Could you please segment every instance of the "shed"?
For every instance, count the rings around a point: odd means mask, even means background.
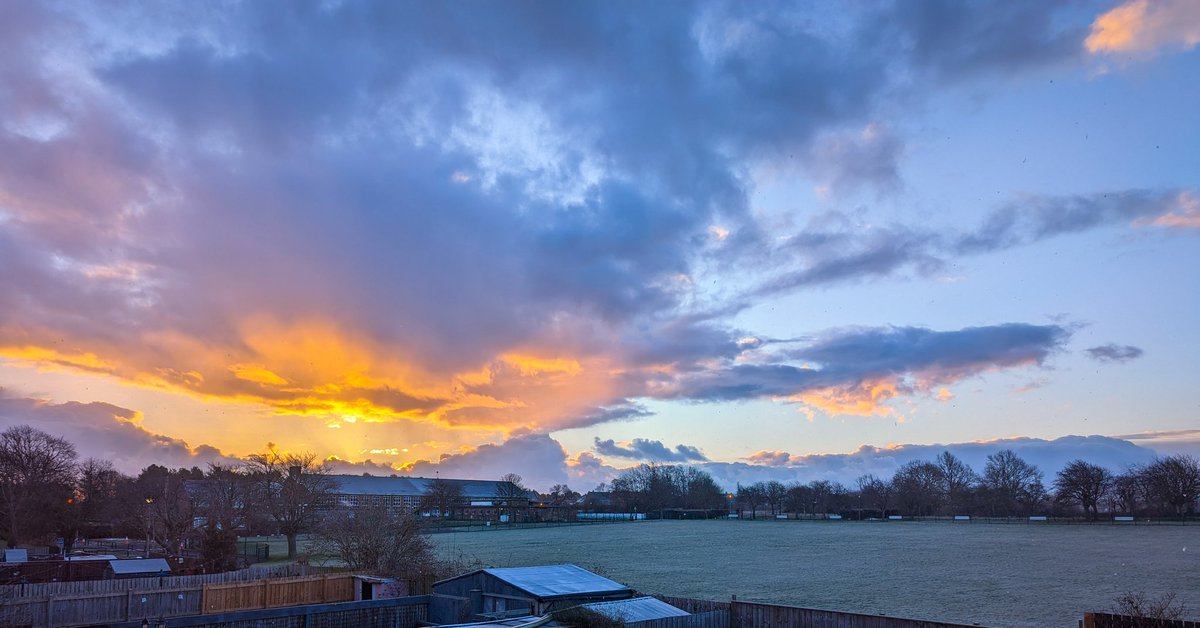
[[[28,562],[29,558],[27,549],[4,549],[4,563],[21,563]]]
[[[585,603],[625,599],[633,596],[633,591],[628,587],[572,564],[527,567],[483,569],[438,582],[433,585],[433,593],[468,599],[472,615],[487,619],[491,619],[521,615],[544,615],[553,611]]]
[[[688,616],[689,613],[667,603],[652,597],[640,597],[622,600],[584,604],[583,607],[623,622],[634,622],[674,617]]]
[[[167,561],[161,557],[152,559],[140,559],[112,560],[108,561],[111,577],[119,579],[124,578],[130,578],[171,575],[171,570]]]

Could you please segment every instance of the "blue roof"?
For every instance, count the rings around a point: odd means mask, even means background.
[[[583,604],[584,607],[602,614],[611,618],[625,622],[632,622],[688,615],[690,614],[667,603],[652,597],[641,597],[624,600]]]
[[[353,475],[330,475],[335,484],[334,493],[345,495],[374,495],[419,496],[425,495],[435,480],[431,478],[372,476]],[[478,497],[487,498],[498,498],[506,494],[512,494],[516,490],[509,483],[489,480],[473,480],[445,479],[441,481],[457,486],[464,498]],[[507,491],[501,491],[501,485],[507,485]]]
[[[156,574],[171,571],[170,567],[166,560],[162,558],[155,558],[153,559],[141,559],[113,560],[109,561],[110,566],[114,573],[120,575],[147,573]]]
[[[490,568],[483,571],[538,598],[544,599],[558,597],[598,594],[625,593],[631,590],[626,586],[571,564],[508,568]]]

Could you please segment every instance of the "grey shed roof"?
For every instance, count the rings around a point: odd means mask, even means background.
[[[435,480],[429,478],[368,476],[356,475],[331,475],[331,479],[336,483],[333,493],[347,495],[376,495],[419,496],[425,495]],[[478,497],[495,498],[502,496],[501,485],[509,485],[505,482],[486,480],[470,480],[446,479],[441,481],[458,486],[463,497]],[[515,492],[515,488],[509,486],[508,493]]]
[[[171,572],[170,566],[164,558],[155,558],[153,559],[144,559],[110,560],[109,564],[115,574],[121,575],[143,573],[154,573]]]
[[[631,591],[628,587],[571,564],[552,565],[529,567],[484,569],[484,572],[500,579],[515,587],[527,592],[536,598],[545,599],[592,594],[624,593]]]
[[[641,597],[624,600],[583,604],[584,607],[602,614],[611,618],[626,622],[632,622],[688,615],[690,614],[667,603],[652,597]]]

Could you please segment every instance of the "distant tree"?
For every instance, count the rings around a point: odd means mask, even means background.
[[[316,525],[320,506],[332,496],[335,485],[329,474],[329,468],[313,454],[281,454],[272,449],[264,453],[251,455],[247,461],[247,469],[253,485],[255,502],[264,505],[282,534],[287,537],[288,559],[295,559],[297,555],[297,538],[299,534],[309,531]]]
[[[1143,485],[1140,467],[1133,466],[1114,477],[1111,488],[1107,495],[1110,511],[1119,512],[1131,515],[1137,512],[1143,491]]]
[[[252,502],[250,478],[238,467],[222,464],[212,463],[202,481],[193,481],[192,496],[196,504],[196,514],[200,527],[200,545],[201,559],[207,571],[223,571],[236,568],[237,554],[237,529],[246,526],[246,514]]]
[[[934,514],[938,509],[943,491],[943,479],[939,466],[931,462],[914,460],[902,465],[895,474],[892,480],[896,500],[900,508],[907,514],[917,516],[929,516]]]
[[[1054,485],[1056,499],[1062,502],[1079,504],[1083,509],[1085,517],[1093,520],[1097,519],[1099,502],[1110,489],[1113,482],[1113,475],[1105,468],[1077,459],[1072,461],[1056,474]]]
[[[409,579],[419,577],[432,569],[435,562],[432,545],[421,532],[419,525],[414,519],[393,517],[383,507],[360,507],[353,509],[340,509],[329,514],[316,529],[313,548],[315,554],[335,558],[354,571],[366,571],[377,575]]]
[[[1167,593],[1158,598],[1149,598],[1144,591],[1129,591],[1117,597],[1114,601],[1113,613],[1134,619],[1125,625],[1150,628],[1167,625],[1183,618],[1185,610],[1182,604],[1176,603],[1176,593]]]
[[[798,513],[811,513],[811,507],[814,501],[812,491],[809,486],[794,482],[787,485],[787,491],[784,500],[785,507],[788,511]]]
[[[724,508],[726,504],[725,493],[708,472],[694,467],[686,467],[680,475],[681,482],[682,507],[692,509],[716,510]]]
[[[975,486],[980,480],[971,467],[948,451],[943,451],[934,461],[940,474],[941,492],[941,503],[943,508],[948,510],[947,514],[962,514],[969,511]]]
[[[1157,459],[1143,468],[1140,473],[1147,495],[1158,503],[1164,511],[1176,516],[1186,516],[1194,513],[1200,489],[1200,460],[1190,455],[1175,455]]]
[[[160,545],[169,559],[178,558],[189,542],[195,539],[197,530],[195,525],[197,513],[196,505],[188,491],[187,483],[193,479],[192,473],[186,469],[171,470],[158,465],[150,465],[141,472],[134,482],[141,503],[134,506],[141,514],[144,528],[154,542]]]
[[[115,524],[120,517],[118,497],[120,484],[124,480],[130,480],[114,469],[112,462],[90,458],[79,465],[78,494],[80,516],[85,532],[93,534],[98,533],[108,537],[115,533]]]
[[[499,481],[498,489],[498,496],[503,499],[528,499],[530,490],[523,485],[523,479],[521,475],[514,473],[509,473],[502,476]]]
[[[993,515],[999,514],[1010,515],[1027,510],[1038,504],[1045,495],[1041,472],[1037,467],[1026,462],[1009,448],[988,456],[982,479],[982,485],[987,492]]]
[[[74,490],[77,454],[73,445],[67,441],[26,425],[10,427],[0,434],[0,532],[10,547],[56,531],[64,521],[70,500],[74,500]]]
[[[754,484],[746,486],[738,486],[736,497],[739,503],[743,508],[751,510],[751,517],[753,520],[756,516],[757,507],[766,501],[766,485],[762,481]]]
[[[781,482],[772,480],[765,483],[763,490],[763,496],[771,509],[772,516],[782,511],[783,503],[787,493],[787,487]]]
[[[879,511],[881,519],[887,516],[887,511],[891,505],[893,490],[891,482],[887,480],[883,480],[872,474],[868,474],[857,478],[856,483],[863,505]]]
[[[546,496],[546,500],[552,507],[562,508],[572,506],[577,502],[580,497],[579,493],[572,490],[567,484],[555,484]]]
[[[440,518],[452,518],[461,506],[463,496],[461,486],[454,482],[440,478],[432,481],[428,490],[422,498],[422,508],[432,513],[436,512]]]

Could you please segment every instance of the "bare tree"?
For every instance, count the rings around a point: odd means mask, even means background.
[[[26,425],[10,428],[0,433],[0,524],[0,532],[10,547],[16,547],[18,543],[55,531],[62,522],[69,500],[73,500],[77,454],[73,445],[67,441]]]
[[[982,484],[988,494],[993,514],[1001,513],[1009,515],[1037,504],[1046,493],[1042,483],[1042,473],[1037,467],[1026,462],[1009,448],[988,456],[982,480]]]
[[[952,511],[947,514],[961,514],[969,510],[974,488],[980,479],[971,467],[948,451],[943,451],[934,461],[940,473],[942,505]]]
[[[1158,459],[1142,468],[1141,474],[1148,495],[1160,503],[1164,509],[1177,516],[1186,516],[1195,512],[1197,498],[1200,493],[1200,460],[1190,455],[1175,455]]]
[[[456,510],[460,508],[462,500],[462,490],[460,486],[452,481],[441,479],[436,479],[431,482],[428,490],[422,498],[423,508],[431,512],[436,511],[438,516],[443,518],[452,517]]]
[[[1186,609],[1180,604],[1175,602],[1176,593],[1167,593],[1156,599],[1150,599],[1144,591],[1127,592],[1116,598],[1113,610],[1115,614],[1132,618],[1131,626],[1138,627],[1144,626],[1148,628],[1157,627],[1183,618]]]
[[[757,506],[763,503],[766,499],[766,486],[764,482],[759,482],[752,485],[746,486],[738,486],[737,491],[737,500],[743,507],[751,510],[751,518],[754,519],[756,515]]]
[[[1101,499],[1110,489],[1113,483],[1113,476],[1107,469],[1076,458],[1057,473],[1054,483],[1056,498],[1063,502],[1077,503],[1081,505],[1087,518],[1094,520],[1098,517],[1098,505]]]
[[[765,483],[763,487],[763,496],[771,509],[772,515],[782,511],[784,499],[787,493],[787,487],[781,482],[772,480]]]
[[[335,484],[329,473],[328,467],[313,454],[280,454],[272,449],[264,453],[250,456],[247,462],[247,467],[255,486],[255,500],[266,508],[282,534],[287,537],[288,559],[295,559],[297,555],[297,536],[310,530],[317,524],[320,507],[331,498]]]
[[[313,548],[315,554],[338,559],[353,570],[366,571],[379,575],[404,578],[419,577],[432,569],[435,562],[431,543],[421,533],[418,523],[414,519],[391,516],[384,507],[362,507],[353,509],[339,509],[325,518],[316,530]]]
[[[885,517],[892,500],[893,490],[891,482],[887,480],[883,480],[872,474],[868,474],[858,478],[856,482],[859,493],[864,503],[879,511],[881,519]]]
[[[943,478],[938,465],[927,461],[914,460],[902,465],[896,472],[892,481],[897,502],[907,513],[917,516],[931,516],[937,511],[943,492]]]
[[[1109,509],[1132,515],[1138,510],[1140,498],[1143,492],[1143,485],[1140,467],[1132,466],[1124,472],[1114,477],[1112,487],[1108,493]]]
[[[552,486],[550,491],[547,495],[547,500],[551,506],[561,508],[574,505],[581,495],[574,491],[566,484],[557,484]]]

